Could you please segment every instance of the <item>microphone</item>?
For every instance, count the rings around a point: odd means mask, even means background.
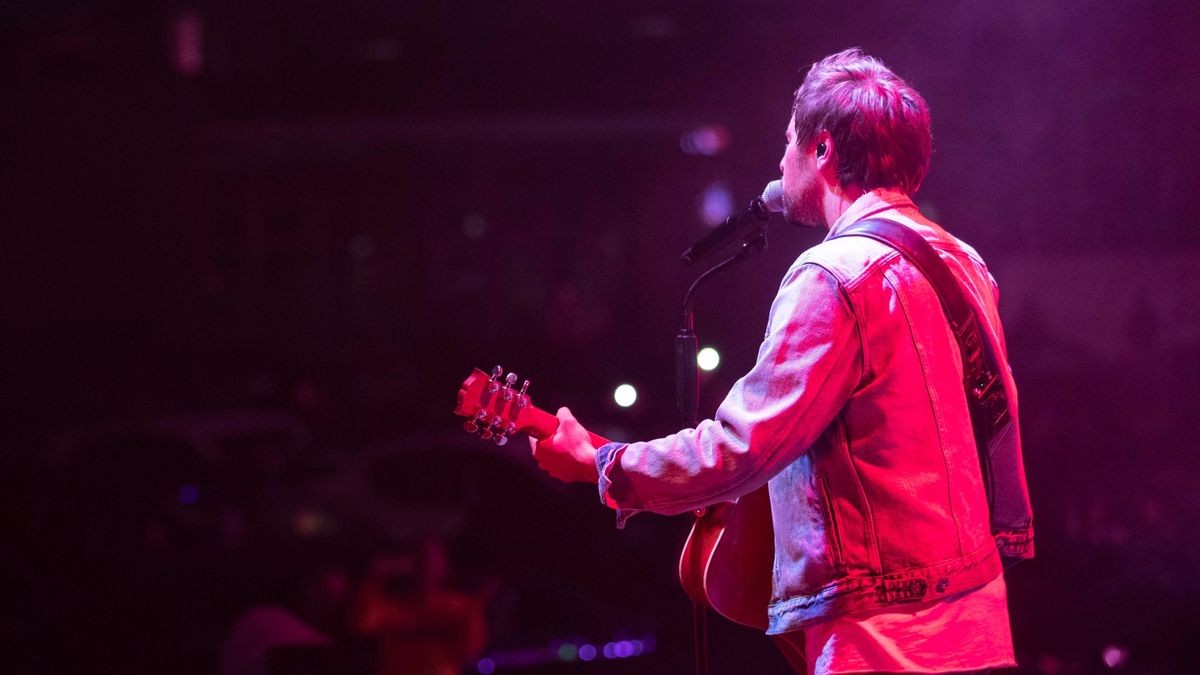
[[[708,257],[727,244],[744,236],[768,219],[770,214],[784,211],[784,198],[781,180],[774,180],[767,184],[762,194],[750,202],[748,207],[730,216],[710,232],[698,240],[682,254],[683,263],[690,264]]]

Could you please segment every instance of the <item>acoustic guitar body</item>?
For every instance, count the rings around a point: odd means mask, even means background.
[[[767,628],[767,608],[771,599],[774,558],[774,541],[769,495],[765,486],[742,497],[735,503],[725,502],[710,507],[697,517],[681,555],[679,566],[680,581],[688,595],[731,621],[762,630]]]

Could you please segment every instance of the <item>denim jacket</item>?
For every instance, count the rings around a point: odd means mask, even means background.
[[[1002,560],[1032,557],[1032,518],[1021,459],[1016,396],[996,305],[999,290],[976,251],[921,216],[908,196],[878,189],[859,198],[832,227],[826,240],[802,254],[787,272],[771,308],[766,334],[753,369],[736,382],[711,421],[652,442],[605,445],[597,454],[601,500],[618,511],[618,525],[638,510],[675,514],[739,497],[767,484],[775,533],[775,557],[768,634],[778,634],[849,612],[949,597],[985,584],[1001,572]],[[949,265],[980,314],[1001,364],[1013,420],[992,440],[998,511],[990,515],[967,408],[958,346],[933,289],[917,269],[891,247],[863,237],[832,238],[849,224],[868,217],[882,217],[910,226],[927,239]]]

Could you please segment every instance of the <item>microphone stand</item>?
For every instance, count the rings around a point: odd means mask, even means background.
[[[698,338],[694,330],[694,293],[702,283],[727,270],[760,254],[767,246],[764,222],[745,236],[740,243],[740,251],[701,274],[690,286],[683,301],[681,326],[674,339],[674,347],[676,382],[676,401],[683,427],[695,427],[699,421],[699,377],[697,360],[698,348]],[[707,609],[699,600],[693,599],[693,630],[695,669],[696,675],[709,675],[708,651]],[[705,510],[701,509],[696,512],[697,518],[703,517]]]

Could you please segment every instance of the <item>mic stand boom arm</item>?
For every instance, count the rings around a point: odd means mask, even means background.
[[[687,291],[682,308],[681,326],[675,338],[674,347],[676,369],[676,401],[683,427],[695,426],[699,421],[698,414],[699,401],[697,360],[698,339],[694,329],[694,293],[701,284],[714,276],[758,255],[767,247],[764,222],[742,239],[738,253],[712,267],[696,278]]]

